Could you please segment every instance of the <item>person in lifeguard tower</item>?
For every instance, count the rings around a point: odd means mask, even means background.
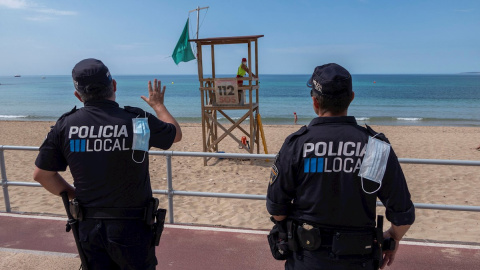
[[[246,73],[248,73],[252,75],[252,76],[256,76],[254,74],[250,72],[249,68],[247,66],[247,60],[246,58],[242,58],[242,62],[240,66],[238,68],[237,74],[237,78],[241,78],[245,76]],[[239,80],[238,83],[239,86],[242,86],[243,84],[243,80]]]

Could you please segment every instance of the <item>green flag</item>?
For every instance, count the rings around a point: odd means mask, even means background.
[[[196,58],[195,57],[193,53],[190,45],[188,41],[189,39],[189,32],[188,34],[189,26],[189,21],[187,18],[187,21],[183,31],[181,35],[173,52],[172,57],[174,61],[177,65],[181,62],[187,62],[192,60]]]

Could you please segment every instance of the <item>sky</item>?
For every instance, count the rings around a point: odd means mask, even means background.
[[[397,1],[387,0],[299,0],[293,1],[275,0],[244,0],[240,1],[218,0],[144,0],[140,1],[110,0],[55,1],[51,0],[0,0],[0,76],[23,75],[69,75],[74,65],[84,58],[96,58],[102,60],[114,75],[187,74],[197,74],[197,61],[183,62],[176,66],[171,57],[173,51],[188,18],[190,18],[190,37],[194,39],[196,24],[196,12],[188,13],[198,7],[210,7],[200,12],[200,38],[253,35],[265,35],[258,40],[259,56],[259,74],[310,74],[316,66],[332,62],[342,65],[353,74],[452,74],[466,72],[480,72],[480,1],[408,0]],[[247,57],[247,45],[222,45],[215,48],[216,74],[235,74],[242,57]],[[204,70],[210,70],[210,49],[204,46]]]

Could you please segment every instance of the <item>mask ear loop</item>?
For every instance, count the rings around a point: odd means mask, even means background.
[[[144,151],[144,153],[142,161],[139,161],[141,162],[135,160],[134,155],[134,151],[136,150],[132,149],[132,159],[135,163],[140,164],[144,162],[146,154],[149,151]],[[145,113],[145,118],[147,118],[146,111]],[[138,117],[139,116],[135,117],[138,118]]]
[[[371,192],[367,192],[364,188],[363,181],[363,176],[361,176],[361,182],[362,190],[367,194],[372,194],[378,192],[382,185],[382,182],[380,182],[380,186],[376,190]]]

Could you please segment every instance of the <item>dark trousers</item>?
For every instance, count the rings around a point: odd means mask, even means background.
[[[295,252],[287,258],[285,265],[285,270],[321,270],[325,269],[332,270],[355,270],[359,269],[364,270],[370,270],[374,269],[373,259],[369,258],[363,258],[360,256],[353,256],[350,258],[344,258],[340,259],[332,257],[330,250],[324,249],[326,248],[323,248],[313,251],[302,250],[298,252]]]
[[[143,220],[98,220],[92,219],[79,222],[79,229],[80,241],[88,262],[89,269],[154,269],[157,264],[157,260],[155,254],[155,247],[151,245],[153,233],[149,226],[147,226]]]

